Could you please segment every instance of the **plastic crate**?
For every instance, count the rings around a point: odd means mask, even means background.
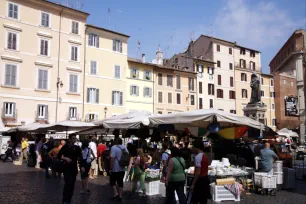
[[[160,184],[159,186],[160,181],[153,181],[151,182],[147,182],[145,183],[146,187],[146,194],[149,195],[158,195],[160,192],[160,188],[159,190]]]
[[[274,172],[274,175],[278,176],[277,177],[277,185],[279,185],[283,184],[283,172]]]
[[[266,189],[276,189],[277,187],[277,176],[275,175],[268,175],[268,173],[256,173],[258,172],[254,173],[255,186]]]
[[[212,196],[213,201],[217,202],[226,201],[240,201],[240,196],[236,195],[238,196],[235,195],[224,187],[225,186],[218,186],[214,184],[216,183],[212,183],[211,185],[210,183],[210,192]]]

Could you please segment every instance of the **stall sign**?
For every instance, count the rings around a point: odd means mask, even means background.
[[[295,96],[285,96],[284,100],[285,104],[285,115],[288,116],[297,116],[299,115],[297,107],[298,98]]]

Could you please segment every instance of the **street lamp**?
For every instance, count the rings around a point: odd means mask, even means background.
[[[57,122],[58,113],[58,109],[59,97],[59,88],[62,88],[63,87],[63,83],[58,76],[56,85],[57,87],[57,91],[56,106],[56,110],[55,121]],[[61,102],[61,97],[60,100]]]
[[[108,109],[105,105],[104,111],[105,115],[105,119],[106,118],[106,114],[108,110]]]

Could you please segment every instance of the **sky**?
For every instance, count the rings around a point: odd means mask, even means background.
[[[82,10],[90,13],[87,23],[92,24],[126,34],[131,36],[128,41],[128,53],[129,57],[140,58],[142,53],[146,53],[146,60],[150,61],[155,58],[155,54],[159,45],[164,53],[164,57],[170,58],[173,54],[183,52],[187,48],[190,41],[195,40],[202,34],[208,35],[227,40],[236,42],[240,45],[261,51],[261,58],[262,70],[265,74],[270,72],[269,63],[281,47],[292,34],[297,29],[306,27],[306,0],[193,0],[83,0],[59,0],[72,2],[81,1],[83,5]],[[138,50],[138,40],[140,43],[140,50]]]

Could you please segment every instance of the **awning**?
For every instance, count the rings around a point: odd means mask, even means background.
[[[289,137],[299,137],[299,135],[295,132],[286,128],[284,128],[280,130],[276,133],[279,135]]]
[[[38,131],[53,131],[57,132],[72,131],[79,131],[87,128],[94,127],[95,125],[91,123],[82,122],[78,121],[74,121],[66,120],[68,121],[63,121],[48,125],[47,125],[44,127],[38,129]]]

